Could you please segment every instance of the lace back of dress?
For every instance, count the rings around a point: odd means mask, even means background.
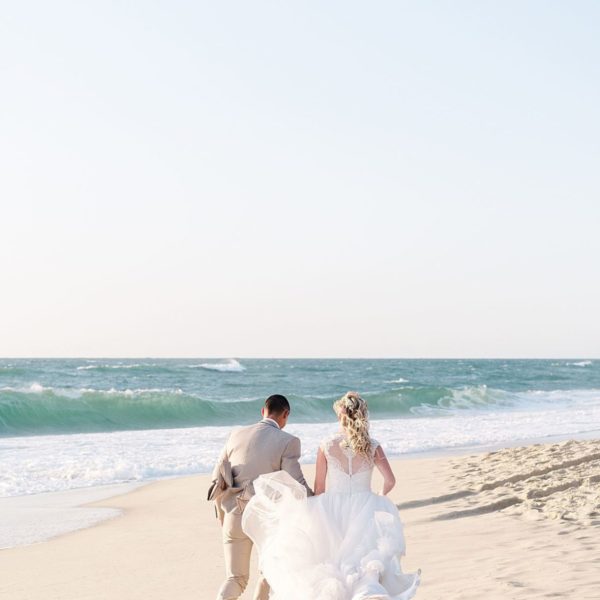
[[[328,491],[354,491],[369,490],[372,471],[374,465],[373,458],[355,454],[343,436],[339,434],[326,440],[322,446],[328,465],[326,486]]]
[[[329,464],[341,470],[346,474],[351,476],[372,466],[372,461],[366,457],[355,454],[343,437],[339,436],[339,439],[332,439],[330,443],[326,445],[326,454]]]

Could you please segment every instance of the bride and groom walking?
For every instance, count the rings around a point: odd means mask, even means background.
[[[340,424],[340,432],[321,441],[318,451],[314,493],[305,481],[299,462],[301,447],[299,439],[283,431],[290,413],[289,401],[282,395],[269,396],[262,410],[262,420],[253,425],[233,430],[214,468],[209,500],[215,500],[215,508],[222,525],[226,578],[219,591],[217,600],[234,600],[241,596],[248,582],[252,546],[256,543],[259,553],[260,576],[254,595],[255,600],[405,600],[415,596],[421,573],[403,574],[399,561],[405,550],[403,530],[396,507],[385,495],[395,486],[395,478],[381,445],[369,435],[368,406],[356,392],[348,392],[333,405]],[[384,482],[380,495],[371,490],[371,480],[374,467],[382,474]]]

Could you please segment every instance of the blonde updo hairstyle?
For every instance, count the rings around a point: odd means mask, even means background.
[[[367,403],[357,392],[349,391],[341,398],[335,402],[333,408],[347,437],[348,446],[357,454],[372,459],[372,448],[371,439],[369,433],[369,420],[368,407]]]

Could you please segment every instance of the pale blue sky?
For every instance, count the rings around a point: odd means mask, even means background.
[[[600,109],[600,3],[579,1],[431,2],[59,2],[14,2],[4,6],[0,29],[0,189],[2,226],[0,240],[0,356],[306,356],[491,357],[600,356]]]

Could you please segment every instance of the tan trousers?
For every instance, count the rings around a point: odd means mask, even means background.
[[[217,600],[237,600],[243,593],[247,585],[249,577],[251,550],[253,545],[252,541],[243,531],[241,525],[242,514],[225,513],[222,528],[224,550],[226,577],[218,593]],[[261,574],[258,580],[254,595],[254,600],[268,600],[270,589],[268,584]]]

